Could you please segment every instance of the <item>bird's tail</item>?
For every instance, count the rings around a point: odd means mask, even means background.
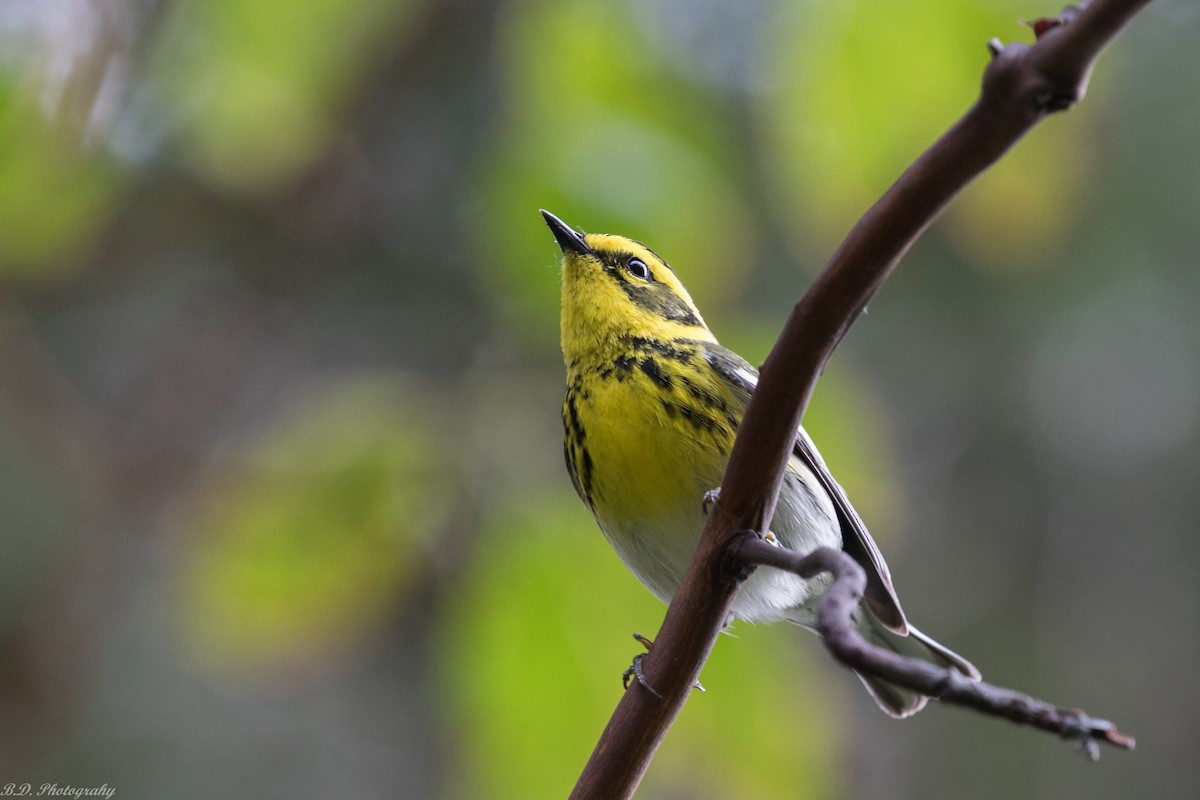
[[[900,635],[885,628],[872,613],[861,607],[855,610],[854,620],[860,633],[868,642],[905,656],[928,661],[945,668],[953,669],[974,680],[979,680],[981,676],[977,668],[968,661],[910,625],[907,635]],[[892,717],[905,718],[921,710],[930,698],[912,690],[897,686],[872,676],[867,676],[856,672],[881,709]]]

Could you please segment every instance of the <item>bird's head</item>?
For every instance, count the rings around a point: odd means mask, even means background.
[[[675,339],[714,340],[686,289],[665,261],[642,243],[616,235],[579,233],[551,213],[543,210],[543,215],[562,251],[561,341],[567,361],[608,347],[630,338],[670,341]]]

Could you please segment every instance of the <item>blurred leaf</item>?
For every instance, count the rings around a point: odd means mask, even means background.
[[[924,149],[975,101],[988,56],[983,44],[994,35],[1006,40],[1028,40],[1033,34],[1016,24],[1016,16],[1029,10],[1017,3],[935,0],[916,9],[901,0],[887,0],[870,4],[806,3],[784,5],[771,58],[780,83],[777,92],[762,104],[760,119],[775,170],[770,175],[787,223],[783,228],[819,240],[823,249],[833,249],[852,224]],[[1071,123],[1045,125],[985,177],[986,190],[971,192],[954,212],[949,226],[957,243],[992,262],[1018,257],[1046,244],[1067,227],[1087,159],[1079,110],[1070,112]]]
[[[330,141],[337,127],[337,116],[350,101],[353,85],[379,55],[403,49],[417,11],[426,4],[420,0],[237,0],[208,0],[188,6],[160,50],[163,76],[162,98],[186,123],[181,135],[187,156],[202,179],[231,190],[254,192],[269,190],[309,165]]]
[[[28,93],[8,83],[5,76],[0,73],[0,274],[33,277],[48,269],[57,275],[78,263],[64,256],[83,244],[107,219],[115,191],[116,174],[107,161],[81,147],[76,130],[47,119]]]
[[[629,636],[635,629],[652,636],[666,610],[625,570],[574,496],[533,493],[495,510],[447,616],[440,623],[446,669],[443,695],[451,710],[455,740],[463,759],[456,796],[506,798],[564,796],[575,781],[621,694],[620,674],[640,647]],[[649,773],[640,797],[830,797],[840,732],[828,688],[817,688],[812,660],[821,648],[817,639],[788,626],[759,630],[743,625],[720,641],[702,676],[709,692],[692,697]]]
[[[1096,123],[1095,107],[1101,96],[1096,92],[1080,107],[1048,119],[973,184],[948,208],[941,231],[975,264],[999,270],[1020,270],[1052,263],[1072,240],[1070,235],[1087,203],[1080,200],[1097,160],[1094,142]]]
[[[334,384],[305,399],[272,431],[243,449],[244,463],[205,498],[197,523],[197,549],[186,567],[183,586],[192,644],[205,663],[222,668],[259,668],[283,665],[350,646],[385,622],[401,598],[418,559],[418,545],[438,524],[446,509],[447,473],[433,433],[437,426],[406,387],[387,378],[359,378]]]
[[[818,637],[785,623],[763,628],[740,623],[718,641],[701,677],[707,692],[692,696],[644,781],[650,796],[702,798],[778,798],[782,800],[826,798],[841,795],[838,765],[843,758],[844,733],[841,717],[850,702],[848,693],[860,691],[858,681],[846,671],[830,664]]]

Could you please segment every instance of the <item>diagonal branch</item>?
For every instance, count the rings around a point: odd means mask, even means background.
[[[673,720],[677,716],[728,615],[737,587],[727,548],[740,531],[768,529],[793,439],[816,381],[834,348],[909,247],[952,199],[1049,113],[1067,108],[1083,96],[1095,57],[1149,0],[1094,0],[1066,9],[1058,20],[1038,23],[1035,45],[989,43],[992,57],[984,73],[980,97],[964,116],[913,164],[856,225],[794,309],[765,363],[739,432],[722,485],[721,501],[711,512],[695,556],[671,604],[652,651],[641,664],[649,682],[663,696],[657,697],[635,682],[623,696],[570,797],[575,798],[619,798],[631,796]]]
[[[843,664],[858,671],[872,674],[946,702],[968,706],[983,712],[1042,729],[1074,741],[1092,761],[1099,758],[1098,742],[1132,750],[1135,744],[1134,739],[1123,734],[1110,722],[1092,718],[1082,711],[1062,708],[1009,689],[970,679],[955,670],[943,668],[928,662],[905,657],[870,644],[859,634],[850,616],[861,599],[867,581],[863,568],[846,552],[823,548],[804,554],[770,544],[753,532],[746,532],[730,543],[730,555],[742,563],[777,568],[808,578],[827,572],[833,575],[835,582],[823,593],[818,609],[818,630],[831,653]]]

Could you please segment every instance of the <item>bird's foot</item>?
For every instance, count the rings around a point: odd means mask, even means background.
[[[623,687],[628,689],[631,679],[635,679],[648,691],[656,697],[661,698],[661,694],[651,686],[645,676],[641,664],[647,653],[640,653],[635,655],[630,666],[624,672],[622,676]],[[646,637],[638,633],[634,633],[633,638],[644,646],[648,653],[651,649],[654,643]]]
[[[639,653],[635,655],[629,668],[625,670],[622,676],[623,687],[627,689],[632,679],[634,679],[653,695],[661,699],[661,695],[648,681],[642,669],[642,663],[647,653]],[[653,647],[653,641],[638,633],[634,633],[633,638],[645,647],[648,653]],[[697,679],[692,687],[702,692],[707,691]]]

